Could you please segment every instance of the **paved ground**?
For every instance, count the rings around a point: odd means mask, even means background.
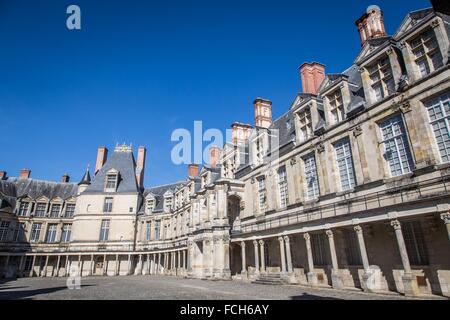
[[[304,300],[327,299],[355,299],[359,300],[390,299],[407,299],[398,295],[381,295],[367,294],[357,291],[341,291],[329,289],[315,289],[297,286],[269,286],[252,284],[233,281],[211,281],[191,279],[180,279],[172,277],[150,276],[132,276],[128,277],[91,277],[81,279],[81,290],[69,290],[66,285],[66,278],[25,278],[9,281],[0,281],[0,299],[29,299],[50,300],[91,299],[100,300],[105,299],[109,300],[122,299],[143,300],[141,299],[172,300],[178,299],[195,300],[263,300],[267,299],[278,300]]]

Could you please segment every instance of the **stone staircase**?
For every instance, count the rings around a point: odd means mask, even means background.
[[[287,284],[286,280],[282,279],[280,274],[261,274],[257,279],[252,282],[252,283],[256,284],[271,285],[280,285]]]

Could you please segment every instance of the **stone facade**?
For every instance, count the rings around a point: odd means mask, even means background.
[[[117,145],[109,159],[106,147],[99,147],[93,179],[88,170],[79,185],[70,183],[66,175],[60,183],[30,179],[30,170],[23,170],[18,178],[10,178],[0,171],[0,274],[5,277],[24,276],[67,276],[72,266],[80,276],[101,275],[163,274],[198,278],[274,282],[340,288],[355,288],[375,292],[395,291],[409,296],[435,294],[450,296],[450,224],[449,190],[450,170],[450,125],[449,17],[432,9],[419,10],[409,14],[392,37],[386,36],[381,9],[372,5],[357,22],[362,44],[361,52],[351,66],[341,74],[326,74],[323,65],[315,62],[303,64],[300,70],[304,92],[297,95],[288,111],[276,120],[272,120],[272,102],[259,98],[254,102],[255,126],[233,123],[233,140],[221,149],[212,148],[212,163],[201,168],[189,166],[189,178],[176,183],[144,189],[145,148],[139,148],[136,162],[131,147]]]

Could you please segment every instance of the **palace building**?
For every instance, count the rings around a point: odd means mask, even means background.
[[[450,297],[450,83],[449,54],[450,16],[430,8],[409,13],[392,36],[386,35],[382,9],[371,5],[356,23],[360,35],[361,51],[347,69],[338,74],[327,74],[323,64],[316,62],[301,64],[299,71],[303,89],[280,118],[272,119],[272,102],[259,97],[254,102],[255,124],[233,123],[232,141],[210,150],[210,162],[206,165],[189,165],[187,179],[170,184],[147,188],[144,184],[146,149],[140,146],[135,157],[131,147],[119,144],[110,153],[106,147],[99,147],[94,173],[87,170],[81,182],[73,184],[66,173],[59,182],[34,180],[26,168],[16,177],[9,177],[5,171],[0,171],[0,276],[5,277],[66,277],[74,269],[80,277],[95,275],[163,275],[209,279],[248,281],[265,284],[287,284],[382,292],[394,292],[414,296],[435,294]]]

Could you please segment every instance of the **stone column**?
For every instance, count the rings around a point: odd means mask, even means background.
[[[90,269],[89,276],[92,276],[94,273],[94,256],[92,253],[90,263]]]
[[[59,275],[60,263],[61,256],[59,255],[58,254],[56,268],[55,268],[56,270],[56,276],[54,271],[53,273],[53,276],[56,277],[60,276]]]
[[[36,258],[36,255],[34,255],[32,261],[31,269],[30,272],[29,277],[33,277],[34,271],[35,262]],[[66,269],[66,275],[67,273],[67,267]]]
[[[151,274],[157,274],[157,268],[156,257],[156,253],[153,254],[152,263],[152,267]]]
[[[83,265],[82,257],[83,256],[79,255],[78,264],[78,271],[79,269],[78,273],[81,278],[82,274],[83,269],[82,271]]]
[[[114,271],[115,276],[118,276],[120,271],[120,267],[119,256],[120,255],[116,254],[115,265],[115,273]]]
[[[185,272],[186,269],[186,250],[183,250],[183,268]]]
[[[410,296],[415,296],[419,295],[419,291],[416,277],[412,273],[412,271],[403,236],[400,221],[396,220],[391,221],[391,226],[394,228],[396,236],[400,254],[404,270],[404,275],[402,276],[402,280],[404,287],[404,291],[405,295]]]
[[[69,273],[69,255],[66,256],[65,267],[65,277],[67,277]],[[33,263],[34,265],[34,261],[33,259]]]
[[[42,277],[46,277],[47,275],[47,270],[48,266],[49,256],[47,255],[45,260],[45,264],[41,275]]]
[[[284,236],[284,241],[286,253],[287,267],[287,271],[289,274],[293,274],[294,269],[293,271],[292,257],[290,244],[290,240],[289,236]]]
[[[354,229],[357,235],[357,238],[360,251],[361,258],[363,265],[365,271],[367,272],[369,269],[369,262],[364,239],[363,231],[362,227],[358,225],[359,226],[355,226]]]
[[[333,288],[338,289],[342,289],[344,286],[342,278],[340,274],[339,275],[339,270],[337,256],[335,247],[334,236],[333,232],[331,230],[327,230],[326,233],[329,243],[330,252],[332,263],[332,275],[331,273],[332,280],[332,284]]]
[[[160,267],[161,263],[161,253],[158,253],[158,263],[156,267],[156,274],[159,274],[161,269]]]
[[[147,263],[147,275],[150,275],[151,271],[151,267],[150,254],[147,254],[147,259],[146,257]]]
[[[19,277],[22,277],[23,275],[23,270],[24,266],[25,256],[21,256],[19,264]]]
[[[142,254],[139,254],[139,259],[138,266],[135,271],[135,274],[138,275],[142,275],[143,263],[143,259]]]
[[[5,256],[4,272],[3,272],[6,279],[8,269],[9,261],[9,256]]]
[[[103,263],[103,268],[102,272],[103,276],[106,276],[107,274],[107,256],[105,253]]]
[[[247,274],[246,265],[246,246],[245,241],[241,241],[241,252],[242,268],[241,273],[242,275],[246,275]]]
[[[266,272],[265,262],[264,245],[265,244],[264,240],[260,240],[259,243],[260,247],[260,251],[261,261],[260,260],[261,266],[261,272],[264,273]]]
[[[254,246],[254,250],[255,264],[255,273],[257,276],[260,272],[259,265],[259,254],[258,241],[256,240],[253,241]]]
[[[181,253],[179,250],[177,253],[177,257],[178,261],[177,259],[178,264],[177,266],[177,270],[181,269]]]
[[[450,241],[450,213],[445,213],[441,215],[441,218],[444,222],[446,226],[447,232],[449,239]]]
[[[281,273],[284,274],[286,273],[286,262],[285,251],[285,247],[284,240],[282,236],[278,237],[280,251],[281,269]]]
[[[314,264],[312,252],[310,237],[309,233],[305,233],[304,236],[305,241],[306,245],[307,254],[308,266],[308,274],[307,272],[308,283],[313,286],[316,286],[318,283],[317,275],[315,273],[314,268]]]
[[[127,275],[131,275],[131,254],[129,254],[128,257],[127,271]]]

